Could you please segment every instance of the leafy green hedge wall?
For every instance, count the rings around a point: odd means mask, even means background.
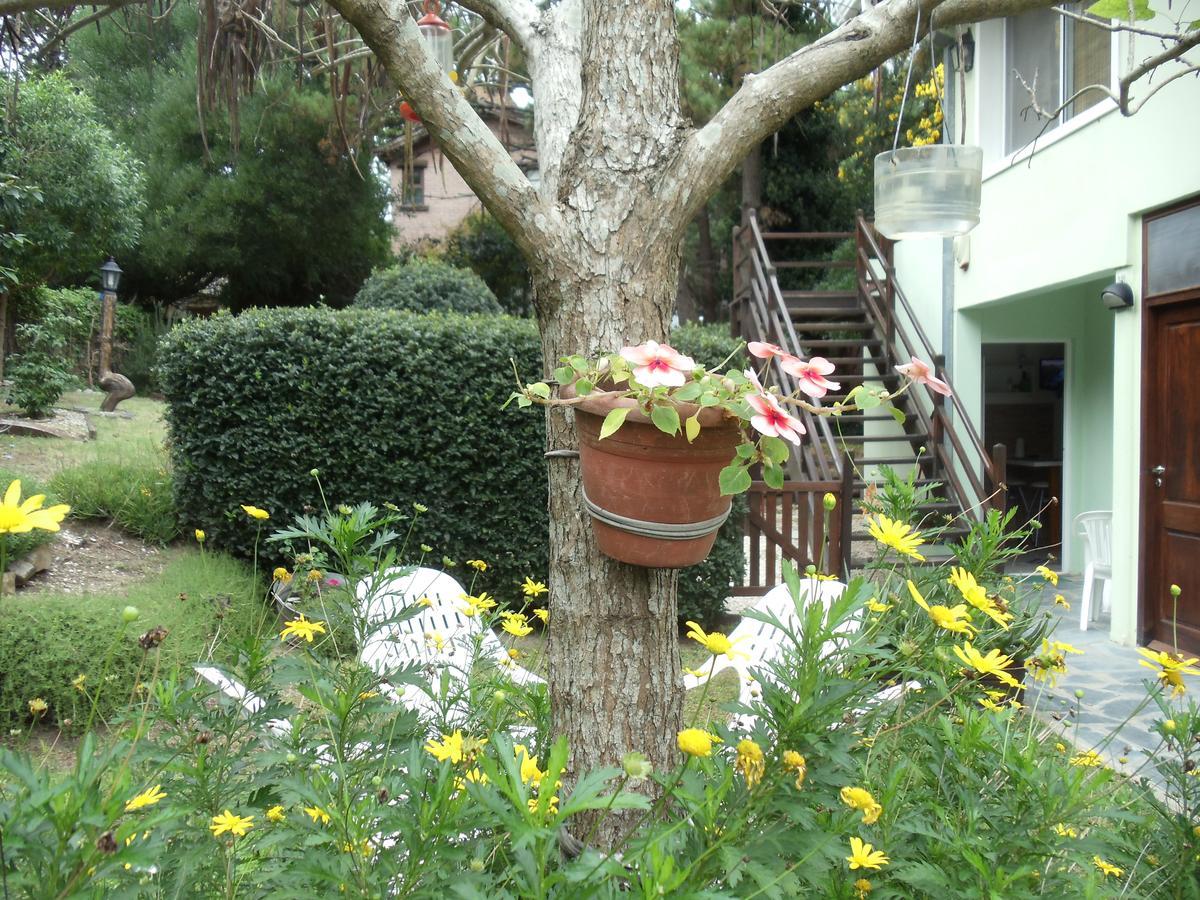
[[[186,528],[203,527],[211,544],[248,556],[254,551],[255,527],[238,509],[248,502],[271,511],[273,527],[320,501],[309,469],[319,468],[329,502],[391,501],[406,509],[414,501],[429,507],[413,540],[433,546],[433,560],[481,558],[492,564],[482,584],[502,598],[515,598],[517,585],[527,575],[543,579],[547,568],[547,505],[543,415],[499,408],[513,388],[510,357],[529,379],[542,372],[540,345],[535,325],[529,320],[490,316],[423,315],[377,310],[272,309],[186,321],[166,336],[159,356],[161,381],[167,401],[178,506]],[[741,576],[741,536],[734,516],[711,559],[683,574],[680,611],[705,618],[717,611],[731,579]],[[676,332],[676,346],[706,364],[718,364],[736,344],[719,329],[688,327]]]

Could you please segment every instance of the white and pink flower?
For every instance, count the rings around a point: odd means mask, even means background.
[[[692,358],[682,355],[668,345],[647,340],[644,344],[634,347],[625,347],[620,352],[620,356],[634,366],[633,377],[642,385],[648,388],[654,388],[659,386],[680,387],[686,383],[686,374],[694,370],[696,366]]]
[[[923,384],[938,393],[949,397],[952,393],[949,385],[934,375],[934,370],[925,362],[914,356],[910,363],[894,366],[897,372],[909,378],[916,383]]]
[[[751,426],[764,435],[783,438],[799,446],[801,435],[807,433],[804,425],[796,418],[785,411],[773,395],[762,393],[747,395],[746,400],[756,413],[751,419]],[[743,374],[762,392],[761,386],[752,372],[748,370]]]
[[[775,344],[764,342],[751,341],[747,345],[747,349],[750,354],[760,359],[769,359],[773,357],[777,357],[786,358],[792,356],[782,348]]]
[[[825,376],[834,373],[835,366],[822,357],[814,357],[804,361],[792,356],[781,360],[781,366],[785,372],[797,378],[799,389],[812,398],[817,399],[824,397],[829,390],[840,390],[840,384],[829,380]]]

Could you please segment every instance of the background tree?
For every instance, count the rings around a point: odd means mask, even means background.
[[[218,105],[199,116],[196,36],[198,16],[195,6],[183,2],[168,19],[151,23],[143,16],[122,14],[74,36],[70,42],[68,71],[93,97],[145,165],[146,220],[140,242],[122,258],[127,292],[169,303],[215,285],[222,300],[233,307],[348,303],[372,268],[388,259],[390,228],[383,218],[387,196],[385,182],[373,172],[369,133],[343,132],[328,93],[327,75],[299,82],[280,69],[262,73],[256,92],[242,99],[236,109]]]
[[[26,194],[22,202],[0,204],[0,231],[23,234],[21,245],[8,248],[6,264],[20,269],[22,281],[29,283],[74,284],[94,278],[97,267],[110,254],[120,254],[137,244],[142,227],[142,166],[105,124],[102,111],[60,73],[23,79],[7,78],[0,81],[6,107],[0,151],[0,170],[15,178]]]

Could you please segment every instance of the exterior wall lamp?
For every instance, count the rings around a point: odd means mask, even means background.
[[[1131,308],[1134,302],[1134,294],[1130,285],[1122,281],[1117,281],[1104,288],[1101,294],[1101,300],[1106,307],[1115,311]]]

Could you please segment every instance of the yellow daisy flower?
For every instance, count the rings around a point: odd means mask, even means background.
[[[901,554],[923,562],[926,558],[915,549],[926,542],[908,525],[891,519],[881,514],[867,519],[869,533],[877,541]]]
[[[930,606],[919,592],[912,581],[908,579],[907,584],[910,593],[915,602],[926,611],[937,626],[949,631],[971,635],[975,630],[971,624],[971,618],[964,603],[951,608],[941,605]]]
[[[253,816],[238,816],[227,809],[223,813],[212,818],[212,823],[209,827],[215,837],[227,832],[235,836],[244,836],[253,825]]]
[[[291,636],[301,638],[312,644],[315,634],[323,634],[327,632],[323,622],[307,620],[302,613],[298,619],[286,623],[284,629],[281,633],[281,639],[285,639]]]
[[[859,837],[851,837],[850,841],[851,855],[845,858],[851,870],[862,868],[873,870],[877,870],[890,863],[890,859],[881,851],[875,850],[872,844],[864,843]]]
[[[678,733],[677,740],[679,749],[684,753],[690,756],[706,757],[711,756],[713,742],[720,742],[720,738],[701,729],[689,728]]]
[[[848,806],[863,813],[863,824],[875,824],[882,812],[882,807],[867,790],[859,787],[845,786],[840,791],[841,800]]]
[[[953,648],[955,653],[965,664],[981,674],[994,677],[1003,683],[1018,689],[1022,684],[1006,670],[1014,664],[1014,660],[997,649],[993,648],[985,656],[976,648],[971,645],[970,641],[966,641],[962,647],[957,646]]]
[[[701,644],[715,656],[724,655],[731,660],[737,657],[749,659],[749,655],[733,649],[736,644],[748,639],[747,637],[740,638],[732,642],[727,636],[718,632],[707,633],[696,623],[692,621],[685,622],[689,628],[687,636]]]
[[[131,812],[156,804],[167,796],[161,789],[161,785],[156,785],[136,795],[127,802],[125,806],[125,812]]]
[[[246,514],[252,518],[258,520],[264,520],[269,519],[270,515],[267,511],[252,505],[243,504],[241,507]]]

